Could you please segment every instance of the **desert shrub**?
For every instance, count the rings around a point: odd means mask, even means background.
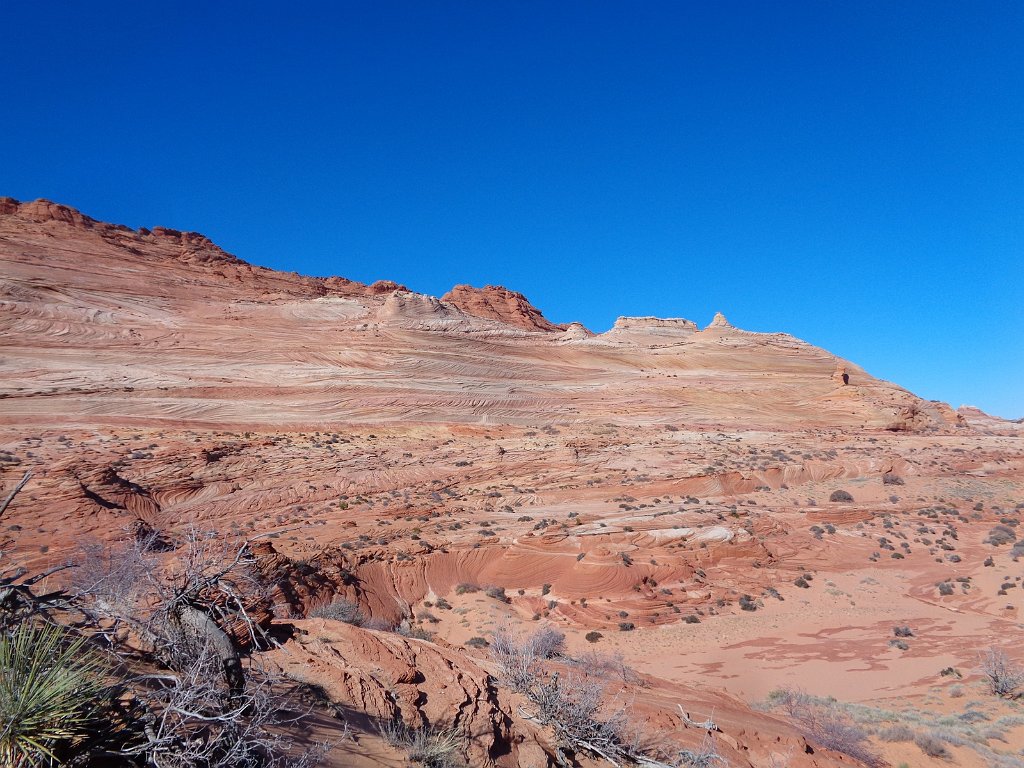
[[[782,709],[794,722],[809,741],[849,756],[873,768],[881,768],[885,763],[871,750],[867,734],[862,728],[845,716],[834,700],[818,699],[805,693],[788,689],[779,689],[770,694],[768,700],[770,706]]]
[[[605,685],[587,676],[568,675],[565,679],[556,674],[538,681],[529,692],[529,697],[538,709],[538,719],[552,725],[561,740],[577,749],[581,747],[608,759],[625,757],[632,763],[641,750],[642,734],[632,725],[625,705],[610,706],[606,699]]]
[[[338,621],[357,626],[362,626],[367,620],[360,610],[358,604],[345,599],[336,599],[329,603],[314,608],[309,612],[309,617]]]
[[[947,759],[951,757],[950,752],[946,749],[946,745],[942,738],[932,733],[923,733],[918,735],[914,738],[914,742],[928,757]]]
[[[902,639],[894,638],[889,641],[889,646],[894,647],[900,650],[904,651],[909,649],[909,644]]]
[[[1017,537],[1013,528],[1002,524],[998,524],[990,530],[988,537],[985,539],[985,543],[998,546],[1015,542]]]
[[[460,595],[478,592],[481,588],[477,585],[469,583],[461,583],[455,586],[455,594]]]
[[[537,656],[543,659],[547,659],[557,656],[561,656],[565,650],[565,635],[552,627],[546,626],[540,628],[530,637],[530,641]]]
[[[603,634],[597,631],[589,631],[585,636],[586,640],[591,643],[595,643],[599,641],[603,636]]]
[[[485,587],[484,592],[487,596],[507,603],[508,599],[504,588],[502,587],[492,585]]]
[[[497,628],[493,634],[490,647],[490,656],[501,666],[503,679],[509,686],[521,692],[529,690],[541,674],[543,657],[539,654],[534,641],[535,635],[521,636],[515,633],[507,626]]]
[[[546,667],[543,655],[555,639],[559,648],[564,639],[559,631],[543,627],[530,636],[515,635],[508,627],[501,627],[492,635],[491,654],[501,667],[503,681],[525,695],[536,709],[536,719],[552,727],[560,744],[575,751],[585,751],[613,762],[621,758],[625,762],[636,763],[643,752],[646,739],[641,731],[630,722],[627,704],[605,695],[608,681],[618,677],[625,683],[640,685],[642,680],[616,656],[589,653],[577,658],[564,657],[560,664],[569,670],[553,671]],[[588,642],[595,642],[603,636],[594,630],[586,635]],[[688,763],[684,761],[681,765],[711,765],[710,762]]]
[[[756,611],[758,606],[755,601],[750,595],[744,594],[739,599],[739,605],[742,610],[751,612]]]
[[[900,486],[905,484],[903,478],[890,472],[883,474],[882,479],[884,485],[891,485]]]
[[[620,631],[626,632],[627,631],[633,631],[635,628],[635,624],[632,622],[620,622],[618,626]]]
[[[979,668],[987,679],[991,693],[998,696],[1009,698],[1015,698],[1019,696],[1018,690],[1024,682],[1024,670],[1009,660],[1004,651],[996,648],[989,648],[982,656]]]
[[[422,764],[426,768],[453,768],[461,763],[458,758],[461,747],[465,741],[464,737],[457,729],[442,729],[428,726],[412,728],[397,720],[380,725],[381,736],[390,745],[406,751],[410,762]]]
[[[954,594],[954,589],[952,585],[948,582],[942,582],[937,585],[940,595],[944,596],[948,596]]]
[[[909,626],[904,625],[902,626],[897,626],[893,628],[893,632],[896,637],[904,638],[913,636],[913,632]]]
[[[484,649],[488,648],[491,644],[484,638],[479,636],[475,636],[466,641],[465,645],[469,647]]]
[[[831,492],[829,499],[830,502],[850,502],[854,501],[853,496],[848,492],[842,489]]]
[[[394,631],[401,636],[413,639],[428,641],[433,641],[434,634],[423,628],[418,626],[411,626],[406,622],[402,622]]]
[[[261,625],[252,617],[269,604],[270,583],[258,570],[249,542],[225,533],[188,528],[166,548],[157,532],[145,531],[115,544],[84,544],[73,560],[72,576],[59,601],[81,612],[88,626],[113,628],[103,632],[110,659],[109,674],[118,696],[106,697],[105,705],[90,724],[88,737],[73,745],[75,766],[124,764],[185,768],[271,768],[312,765],[317,747],[304,751],[291,739],[289,725],[302,718],[282,698],[283,676],[265,669],[252,649],[264,642]],[[36,665],[35,685],[49,680],[49,671],[59,669],[61,685],[68,686],[91,668],[87,656],[79,651],[73,635],[64,634],[45,665]],[[23,620],[19,626],[6,626],[0,634],[5,649],[0,652],[0,697],[5,708],[29,705],[31,698],[16,693],[17,674],[6,674],[14,660],[25,656],[15,650],[19,634],[32,626]],[[74,686],[76,704],[86,707],[95,683]],[[5,739],[13,735],[11,714],[0,713],[0,731]],[[56,764],[44,755],[42,760],[12,760],[20,768]],[[47,706],[59,706],[66,698],[55,688]],[[35,596],[41,614],[51,596]],[[158,674],[135,676],[140,664]],[[173,561],[155,554],[174,550]],[[0,610],[0,628],[11,614]],[[15,594],[32,598],[30,587]],[[65,665],[62,654],[69,654],[74,663]],[[0,765],[13,765],[2,754]]]
[[[49,624],[37,626],[24,623],[0,639],[0,764],[11,766],[37,766],[59,761],[59,755],[95,729],[100,705],[104,697],[103,665],[98,656],[88,649],[84,639],[70,636],[65,630]]]
[[[908,742],[913,741],[916,735],[915,731],[906,725],[898,724],[882,729],[878,734],[879,739],[886,742]]]
[[[808,588],[811,586],[806,579],[802,577],[799,577],[793,581],[794,585],[800,588]]]

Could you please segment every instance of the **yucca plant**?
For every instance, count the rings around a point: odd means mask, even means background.
[[[0,637],[0,765],[27,768],[58,765],[62,755],[89,733],[105,690],[102,659],[87,646],[84,638],[72,636],[67,630],[55,625],[23,623],[11,632]]]

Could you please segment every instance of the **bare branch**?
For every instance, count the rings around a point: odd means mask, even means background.
[[[32,477],[32,472],[28,470],[0,505],[0,516],[1,518],[8,507],[16,496],[24,487]]]

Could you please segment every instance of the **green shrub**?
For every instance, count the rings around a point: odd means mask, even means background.
[[[51,625],[38,626],[22,624],[9,634],[0,638],[0,738],[0,764],[11,766],[43,766],[59,760],[58,753],[95,730],[95,719],[106,689],[103,680],[103,665],[101,659],[87,647],[84,639],[70,636],[63,628]]]

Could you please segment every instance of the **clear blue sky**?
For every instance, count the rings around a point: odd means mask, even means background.
[[[1002,416],[1024,417],[1024,2],[1005,2],[615,2],[379,2],[358,3],[144,2],[5,3],[0,18],[0,194],[63,201],[106,221],[201,231],[250,262],[312,274],[395,280],[437,296],[456,283],[499,283],[522,291],[551,318],[605,330],[619,314],[683,315],[704,325],[718,309],[744,329],[791,332],[930,398],[975,404]]]

